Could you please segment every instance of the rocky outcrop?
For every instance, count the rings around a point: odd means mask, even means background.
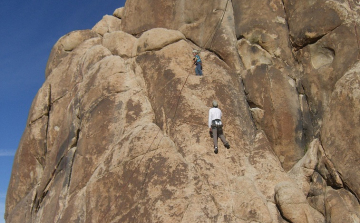
[[[94,31],[103,36],[104,35],[107,33],[111,33],[115,31],[120,31],[121,29],[121,20],[120,20],[113,16],[105,15],[102,20],[101,20],[91,29]],[[114,14],[117,13],[121,13],[119,12],[114,12]]]
[[[25,130],[16,154],[6,202],[6,222],[252,222],[284,223],[289,222],[358,222],[360,218],[359,197],[359,133],[356,128],[358,123],[359,75],[357,32],[358,7],[354,2],[340,1],[219,1],[157,0],[150,2],[128,0],[124,8],[116,9],[113,16],[107,15],[90,30],[74,31],[60,38],[53,48],[46,67],[46,80],[33,101]],[[223,112],[224,133],[231,146],[230,150],[220,145],[219,154],[214,154],[212,142],[208,135],[207,114],[213,100],[217,100]],[[195,76],[192,54],[193,49],[200,50],[204,76]]]
[[[180,31],[189,39],[201,47],[215,52],[222,59],[226,61],[227,65],[240,72],[241,66],[241,62],[239,56],[236,51],[236,36],[233,16],[235,12],[231,1],[213,0],[205,3],[201,1],[171,0],[172,1],[158,0],[144,4],[141,0],[127,0],[125,7],[125,11],[123,21],[123,30],[131,34],[140,34],[148,30],[161,27]],[[143,12],[141,17],[139,11]]]
[[[324,147],[330,159],[334,162],[334,166],[344,182],[352,191],[359,200],[360,196],[360,189],[358,186],[360,182],[359,173],[359,141],[357,137],[358,133],[358,128],[356,127],[359,123],[359,113],[358,106],[360,94],[359,89],[360,85],[359,70],[359,65],[358,63],[336,83],[335,88],[331,96],[331,100],[325,117],[321,135]],[[345,148],[343,150],[339,148]]]
[[[291,182],[282,182],[277,185],[275,189],[275,199],[280,210],[285,219],[286,219],[290,222],[305,222],[309,223],[316,222],[324,222],[324,216],[323,216],[309,205],[304,194],[302,194],[298,187],[297,187]]]

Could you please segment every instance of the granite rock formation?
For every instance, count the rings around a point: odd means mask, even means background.
[[[46,80],[33,101],[25,130],[16,154],[6,202],[5,218],[7,223],[80,222],[197,222],[327,223],[360,222],[360,151],[359,123],[360,75],[358,28],[360,7],[357,1],[335,0],[271,0],[267,1],[223,0],[128,0],[123,8],[116,9],[113,15],[107,15],[90,30],[74,31],[60,38],[52,49],[45,71]],[[223,112],[224,133],[231,145],[229,150],[220,145],[219,154],[214,154],[212,142],[208,134],[207,119],[208,111],[215,98]],[[192,49],[201,50],[204,77],[195,76],[192,55]]]

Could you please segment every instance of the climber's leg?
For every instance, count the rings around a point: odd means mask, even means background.
[[[221,127],[218,131],[218,135],[226,148],[229,149],[230,147],[230,146],[225,137],[223,133],[223,131]]]
[[[212,127],[213,138],[214,148],[214,152],[217,153],[218,151],[218,140],[217,129],[216,127]]]

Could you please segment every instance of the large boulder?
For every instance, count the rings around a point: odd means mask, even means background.
[[[129,34],[122,31],[115,31],[117,32],[106,33],[104,36],[102,44],[114,54],[118,55],[122,57],[134,57],[136,54],[137,38]]]
[[[329,186],[326,190],[325,206],[326,210],[326,218],[331,222],[335,222],[344,223],[349,222],[354,223],[360,221],[360,207],[357,199],[347,190],[343,189],[335,190],[330,187]]]
[[[137,42],[136,51],[137,54],[140,54],[144,52],[149,51],[158,50],[163,48],[166,46],[178,41],[185,39],[185,37],[180,31],[170,30],[162,28],[155,28],[150,30],[143,33],[139,38]]]
[[[288,70],[283,69],[282,72],[274,67],[266,64],[262,64],[256,67],[252,70],[248,70],[243,80],[247,97],[254,119],[257,124],[258,128],[264,130],[276,153],[282,163],[284,168],[288,171],[304,154],[304,143],[302,134],[302,119],[300,106],[295,81],[288,76]],[[285,104],[288,106],[283,106]]]
[[[291,50],[289,47],[289,33],[287,21],[286,22],[287,17],[285,13],[283,3],[280,1],[269,1],[265,2],[261,0],[243,1],[245,0],[233,0],[232,2],[234,9],[234,15],[236,35],[237,39],[247,39],[251,44],[255,44],[260,47],[273,57],[278,57],[290,64],[294,64],[294,59],[291,54]]]
[[[104,34],[109,33],[116,31],[120,31],[121,29],[121,20],[115,16],[105,15],[102,20],[101,20],[91,29],[94,31],[99,34],[103,36]]]
[[[360,123],[359,116],[359,101],[360,97],[359,90],[360,83],[359,72],[359,64],[357,64],[339,80],[331,97],[329,105],[329,109],[325,117],[322,132],[324,149],[345,183],[355,194],[358,199],[360,198],[360,188],[357,186],[360,184],[359,167],[360,169],[359,156],[360,152],[359,150],[360,142],[359,135],[360,133],[357,127]]]
[[[51,52],[46,66],[45,73],[45,77],[47,78],[52,73],[53,69],[57,67],[58,64],[62,62],[63,58],[64,58],[74,49],[80,44],[86,40],[89,39],[94,38],[98,36],[98,34],[90,30],[82,30],[78,31],[74,31],[60,38],[54,46]]]
[[[287,220],[291,222],[312,223],[317,223],[324,222],[324,216],[323,216],[309,205],[304,194],[301,193],[300,189],[295,186],[292,182],[285,181],[278,184],[275,188],[275,200],[282,214]]]
[[[90,30],[72,32],[59,39],[52,49],[46,68],[46,80],[33,101],[25,130],[15,157],[6,203],[6,222],[60,222],[271,222],[275,223],[296,222],[358,222],[360,214],[359,205],[359,134],[358,127],[359,76],[357,27],[358,15],[354,2],[326,1],[246,1],[154,0],[150,1],[128,0],[123,8],[116,9],[112,16],[106,16]],[[209,137],[207,121],[212,100],[217,100],[221,109],[224,133],[232,148],[228,150],[220,144],[219,154],[214,154],[212,141]],[[192,49],[200,50],[204,76],[195,76]]]
[[[286,10],[291,40],[294,45],[298,47],[302,47],[307,44],[315,42],[320,38],[325,35],[329,33],[336,28],[342,24],[342,14],[339,8],[340,6],[335,3],[331,3],[331,1],[314,1],[300,0],[296,1],[284,0],[285,12]]]

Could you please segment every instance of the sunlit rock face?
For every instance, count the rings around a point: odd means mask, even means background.
[[[359,72],[358,4],[352,1],[300,1],[191,0],[156,0],[150,1],[128,0],[123,8],[116,9],[113,15],[107,15],[90,30],[74,31],[60,38],[54,46],[45,69],[46,79],[35,98],[29,113],[28,121],[15,158],[7,197],[5,218],[7,223],[80,222],[255,222],[283,223],[288,222],[344,223],[360,221],[359,110],[360,87]],[[223,113],[224,133],[231,146],[228,150],[220,144],[219,153],[214,155],[212,140],[209,136],[207,122],[209,109],[213,100],[217,100]],[[199,50],[203,66],[203,77],[195,76],[192,54],[193,49]]]

